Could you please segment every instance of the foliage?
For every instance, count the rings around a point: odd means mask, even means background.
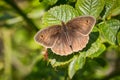
[[[93,79],[102,80],[113,80],[120,79],[119,75],[120,73],[120,66],[119,62],[120,58],[120,6],[120,0],[21,0],[13,0],[15,1],[9,0],[2,0],[0,3],[0,80],[95,80]],[[66,22],[78,16],[82,16],[83,15],[90,15],[95,17],[96,19],[96,24],[93,29],[89,36],[90,36],[89,42],[88,43],[86,47],[81,51],[72,54],[67,56],[61,56],[54,54],[49,48],[48,51],[48,56],[42,53],[46,53],[43,47],[36,43],[35,44],[34,37],[35,33],[40,29],[50,26],[50,25],[61,24],[61,20],[62,21]]]

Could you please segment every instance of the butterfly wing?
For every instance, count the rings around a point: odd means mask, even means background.
[[[75,32],[67,31],[68,35],[66,35],[66,32],[62,32],[62,33],[58,35],[58,38],[55,43],[52,47],[53,48],[51,48],[53,52],[59,55],[63,56],[64,54],[64,56],[67,55],[68,55],[74,52],[78,52],[78,51],[83,49],[86,45],[88,43],[89,37],[90,36],[84,36],[77,32]]]
[[[74,52],[78,52],[78,51],[83,49],[86,45],[88,42],[89,38],[89,34],[95,24],[95,19],[93,17],[89,16],[81,16],[83,17],[78,17],[73,19],[68,22],[67,22],[66,26],[67,24],[68,32],[68,37],[70,38],[71,44],[73,51]]]
[[[82,34],[83,35],[88,35],[92,29],[95,24],[96,21],[95,18],[94,18],[91,16],[80,16],[82,17],[78,17],[73,19],[68,22],[67,22],[66,26],[67,24],[68,29],[72,31],[76,31]]]
[[[51,48],[56,40],[58,39],[58,34],[59,34],[61,30],[61,26],[59,25],[53,25],[55,26],[51,26],[42,30],[38,31],[38,32],[35,36],[34,38],[36,42],[37,42],[43,45],[44,47]]]
[[[69,36],[71,43],[71,45],[73,52],[79,52],[77,51],[84,49],[82,48],[86,47],[87,42],[88,44],[89,36],[84,36],[77,32],[70,32],[69,30],[68,34],[69,32]]]
[[[81,17],[78,17],[73,19],[66,23],[68,24],[64,25],[68,28],[67,29],[65,32],[62,30],[61,29],[62,26],[58,25],[55,25],[42,30],[37,33],[35,37],[35,40],[39,43],[48,48],[51,48],[54,53],[61,55],[67,55],[73,53],[71,52],[76,52],[83,49],[86,45],[88,42],[89,38],[89,34],[92,29],[94,24],[95,24],[95,19],[93,17],[89,16],[85,16]]]
[[[58,35],[58,40],[56,40],[56,41],[52,48],[51,48],[53,52],[57,54],[62,56],[65,55],[71,54],[73,52],[70,46],[67,38],[64,32],[62,32],[62,33]]]

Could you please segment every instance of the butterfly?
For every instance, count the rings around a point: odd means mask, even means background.
[[[37,32],[34,38],[36,42],[42,45],[47,48],[50,48],[54,53],[62,56],[66,56],[72,54],[73,52],[77,52],[81,50],[85,47],[89,40],[89,35],[94,26],[96,22],[95,18],[92,16],[81,16],[74,18],[70,20],[66,23],[65,24],[62,20],[61,25],[53,25],[41,30]]]

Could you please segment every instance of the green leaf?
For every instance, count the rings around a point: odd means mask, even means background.
[[[120,21],[119,20],[111,19],[113,20],[105,21],[99,24],[100,32],[102,36],[101,35],[102,38],[100,39],[105,39],[102,41],[106,41],[113,45],[115,45],[116,41],[116,39],[117,33],[120,27]]]
[[[103,17],[105,19],[109,14],[115,4],[116,0],[105,0],[105,7],[106,11]]]
[[[105,0],[105,13],[103,17],[103,19],[108,18],[108,19],[112,16],[114,16],[120,14],[120,0]]]
[[[75,56],[73,60],[70,64],[68,70],[68,74],[70,78],[71,80],[72,78],[76,72],[84,66],[86,58],[84,57],[79,56]]]
[[[115,4],[114,9],[112,9],[110,16],[115,16],[120,14],[120,0],[116,0],[116,4],[115,2],[114,6]]]
[[[53,67],[58,67],[67,65],[74,59],[73,55],[74,57],[74,54],[66,56],[62,56],[54,54],[49,48],[48,50],[48,60],[52,66]]]
[[[89,57],[93,58],[96,57],[97,57],[106,50],[106,49],[105,45],[101,44],[100,45],[100,46],[98,50],[96,50],[98,51],[93,54],[89,54],[88,58]]]
[[[120,14],[120,6],[116,8],[112,10],[112,11],[110,15],[111,16],[115,16]]]
[[[119,47],[120,45],[120,30],[117,35],[117,40]]]
[[[79,56],[77,59],[75,66],[75,69],[76,71],[80,69],[84,66],[86,59],[85,57]]]
[[[64,66],[68,64],[72,61],[73,58],[70,59],[65,61],[57,61],[57,59],[53,58],[55,59],[49,59],[49,61],[53,68],[54,67]]]
[[[91,47],[84,53],[86,56],[87,57],[93,57],[90,55],[95,55],[101,47],[101,45],[100,41],[95,41],[97,42],[92,43]],[[99,54],[101,54],[100,52]]]
[[[104,5],[104,0],[77,0],[77,2],[75,6],[78,11],[81,15],[91,15],[97,18],[100,14],[103,9]]]
[[[48,26],[56,24],[61,24],[61,21],[66,22],[77,16],[78,16],[78,12],[72,7],[68,5],[59,5],[61,6],[54,7],[49,10],[43,17],[42,19],[44,26]]]
[[[70,78],[71,79],[76,72],[75,67],[76,66],[74,66],[77,60],[77,57],[74,57],[73,61],[70,63],[68,70],[68,74]]]

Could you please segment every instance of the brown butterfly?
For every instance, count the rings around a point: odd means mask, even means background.
[[[68,55],[74,52],[78,52],[78,51],[83,49],[86,45],[87,44],[89,39],[89,35],[92,29],[95,24],[96,21],[94,17],[90,16],[79,16],[81,17],[77,17],[71,20],[66,23],[62,22],[62,25],[56,25],[50,26],[47,28],[43,29],[39,31],[38,32],[35,36],[34,38],[36,42],[40,43],[42,45],[47,48],[51,48],[52,51],[57,54],[63,56]]]

